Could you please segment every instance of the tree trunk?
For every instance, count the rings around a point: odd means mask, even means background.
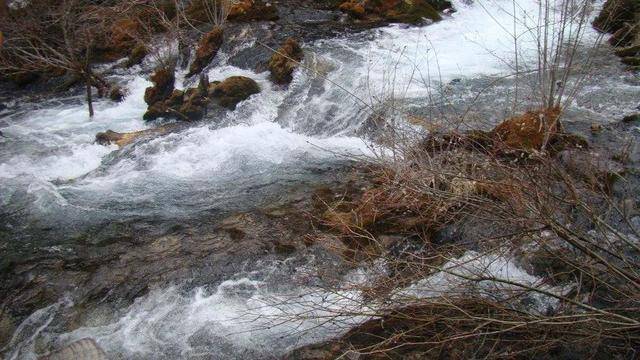
[[[86,90],[86,98],[88,106],[89,116],[92,117],[94,116],[94,111],[92,101],[92,100],[91,79],[89,75],[85,76]]]

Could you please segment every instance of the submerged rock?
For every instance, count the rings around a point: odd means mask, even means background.
[[[260,86],[252,79],[241,76],[232,76],[219,83],[213,83],[209,88],[209,95],[214,101],[218,105],[233,111],[238,103],[247,99],[252,95],[260,92]]]
[[[198,47],[196,51],[195,58],[191,65],[187,76],[191,76],[202,71],[213,59],[222,45],[223,41],[223,29],[220,27],[216,27],[204,35],[199,42]]]
[[[304,54],[298,42],[293,38],[288,38],[280,48],[272,56],[269,62],[268,67],[271,73],[271,77],[274,83],[279,84],[287,84],[291,82],[293,78],[292,75],[294,70],[298,67],[299,63],[303,58]]]
[[[8,344],[11,339],[11,337],[15,330],[15,326],[14,321],[11,315],[4,309],[0,309],[0,348],[2,348]]]
[[[69,359],[78,360],[108,360],[106,354],[93,339],[88,338],[84,338],[68,345],[59,350],[42,357],[38,358],[38,360],[71,360]]]

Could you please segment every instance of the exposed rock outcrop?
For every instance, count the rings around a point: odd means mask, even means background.
[[[293,38],[288,38],[280,48],[272,56],[268,64],[268,68],[271,73],[271,78],[275,84],[287,84],[291,82],[293,78],[292,75],[294,71],[298,66],[300,61],[302,61],[304,54],[298,42]]]
[[[202,71],[213,59],[222,45],[223,41],[223,29],[220,27],[216,27],[204,35],[199,42],[198,47],[196,50],[195,57],[191,65],[187,76],[191,76]]]

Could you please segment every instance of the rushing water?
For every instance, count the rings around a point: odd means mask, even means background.
[[[6,137],[0,139],[0,199],[2,267],[14,259],[45,251],[62,251],[90,229],[125,219],[141,223],[198,223],[206,213],[247,209],[283,189],[281,185],[309,179],[332,164],[343,161],[342,155],[371,154],[367,143],[358,137],[371,109],[395,99],[409,109],[424,109],[431,98],[445,87],[452,100],[465,104],[494,77],[509,73],[513,53],[511,1],[499,0],[478,2],[454,1],[457,11],[438,23],[422,27],[391,26],[358,34],[304,44],[307,65],[317,72],[298,70],[292,84],[286,90],[271,84],[266,73],[258,74],[222,63],[208,72],[213,81],[240,74],[257,80],[262,90],[221,119],[213,119],[186,130],[120,149],[93,144],[95,133],[109,129],[120,132],[138,130],[151,126],[141,120],[146,107],[142,96],[149,83],[138,70],[116,76],[130,92],[123,103],[97,102],[95,118],[89,119],[80,98],[53,99],[36,104],[14,104],[0,117],[0,128]],[[268,315],[306,313],[302,307],[283,312],[272,304],[296,296],[323,307],[348,306],[353,294],[339,294],[339,300],[306,288],[286,287],[287,278],[296,274],[298,267],[313,264],[313,260],[296,260],[296,268],[285,262],[258,264],[248,273],[238,274],[223,282],[185,292],[173,286],[152,291],[125,309],[92,309],[92,317],[73,332],[61,335],[55,325],[60,312],[73,301],[64,299],[34,314],[20,326],[6,353],[9,358],[34,358],[38,342],[59,345],[87,336],[94,338],[108,353],[126,358],[194,358],[255,357],[276,356],[297,345],[319,340],[345,328],[337,325],[316,329],[317,321],[274,325]],[[572,112],[598,122],[632,109],[640,90],[628,76],[621,73],[616,59],[608,55],[600,58],[603,75],[590,82],[576,100]],[[517,4],[520,61],[530,61],[536,48],[526,28],[533,23],[539,11],[535,0],[518,0]],[[509,106],[505,88],[495,87],[482,98],[485,115],[496,121]],[[589,30],[585,41],[596,39],[595,31]],[[254,321],[242,320],[245,313],[252,313]],[[314,328],[304,337],[299,333]]]

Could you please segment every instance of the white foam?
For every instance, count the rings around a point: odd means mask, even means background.
[[[452,259],[442,266],[441,270],[426,278],[418,281],[397,293],[397,298],[406,300],[413,298],[436,298],[441,296],[460,295],[473,293],[499,301],[510,297],[516,292],[523,293],[527,292],[527,288],[536,288],[551,294],[562,295],[567,290],[560,287],[553,287],[546,285],[542,279],[528,273],[516,264],[514,259],[507,254],[495,253],[480,254],[474,251],[468,251],[458,259]],[[558,298],[537,292],[530,292],[528,295],[532,302],[529,309],[542,312],[558,304]]]
[[[27,175],[43,180],[70,179],[80,176],[98,167],[103,157],[114,150],[116,146],[104,147],[93,143],[96,133],[110,129],[117,131],[129,131],[146,127],[140,118],[146,109],[143,99],[144,88],[150,83],[137,75],[128,84],[129,94],[122,103],[103,101],[95,103],[95,117],[89,118],[85,104],[48,108],[31,112],[24,117],[8,120],[11,125],[3,129],[8,139],[19,139],[30,143],[20,150],[24,153],[19,153],[0,162],[0,178],[13,178]]]
[[[292,348],[334,336],[363,320],[363,318],[336,316],[334,322],[325,322],[327,316],[334,316],[338,313],[361,310],[361,299],[357,293],[347,292],[326,293],[311,289],[301,288],[295,291],[275,293],[267,291],[262,282],[245,278],[224,281],[212,293],[201,287],[189,295],[181,294],[175,287],[153,292],[135,303],[123,317],[108,325],[82,328],[60,337],[59,342],[66,343],[86,337],[92,337],[112,356],[149,358],[155,356],[162,358],[187,357],[210,353],[212,348],[217,348],[216,352],[220,358],[231,357],[235,354],[245,354],[247,358],[282,355]]]

